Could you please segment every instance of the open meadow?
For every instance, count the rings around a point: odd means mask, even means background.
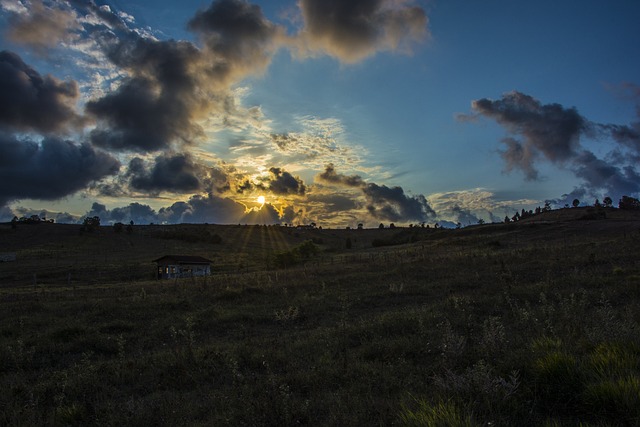
[[[0,426],[57,425],[184,425],[281,426],[304,425],[447,425],[640,426],[640,215],[607,208],[606,218],[581,207],[544,213],[518,223],[481,225],[454,230],[415,228],[348,230],[264,226],[164,225],[136,226],[118,232],[107,226],[82,231],[79,225],[39,224],[0,225],[0,252],[15,254],[15,261],[0,262]],[[211,276],[158,281],[153,260],[167,254],[199,255],[213,260]]]

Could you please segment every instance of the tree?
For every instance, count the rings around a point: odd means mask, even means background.
[[[504,223],[510,223],[511,221],[509,217],[508,216],[507,214],[504,219]]]
[[[640,201],[637,199],[632,197],[626,196],[622,196],[622,197],[619,202],[619,209],[636,210],[640,210]]]
[[[395,224],[394,223],[390,223],[389,228],[392,229],[396,228]]]
[[[573,200],[572,205],[575,209],[576,208],[578,207],[580,203],[579,198],[578,200],[577,198]]]
[[[594,205],[596,207],[602,207],[602,205],[599,200],[600,199],[596,199]]]
[[[545,212],[552,211],[551,206],[549,201],[545,201],[544,207],[543,207],[542,211]]]
[[[384,224],[382,223],[380,223],[378,227],[380,229],[384,229]]]
[[[83,229],[90,232],[96,230],[100,227],[100,219],[97,215],[93,217],[86,217],[83,221]]]
[[[363,229],[363,225],[364,224],[360,223],[357,225],[357,229],[359,230],[362,230]]]
[[[610,196],[606,196],[603,200],[603,204],[604,206],[609,208],[613,206],[613,201]]]

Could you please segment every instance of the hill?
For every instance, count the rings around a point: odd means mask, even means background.
[[[455,230],[411,228],[376,230],[328,230],[273,227],[196,225],[140,226],[116,234],[112,226],[81,234],[79,226],[48,224],[0,229],[1,250],[16,253],[16,261],[0,263],[0,425],[391,425],[638,425],[640,418],[640,223],[635,216],[583,219],[588,210],[579,208],[508,224],[487,224]],[[162,281],[150,280],[155,270],[150,260],[170,252],[200,255],[216,260],[211,277]],[[312,241],[316,250],[303,254],[296,249]],[[287,252],[293,262],[279,264]]]

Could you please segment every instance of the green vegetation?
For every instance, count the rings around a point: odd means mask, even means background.
[[[640,424],[640,221],[632,218],[613,219],[610,213],[606,219],[527,222],[476,226],[454,230],[407,228],[364,230],[298,230],[288,227],[206,226],[135,226],[129,235],[104,226],[80,235],[77,226],[0,226],[0,243],[18,259],[0,266],[0,425],[385,425],[440,426],[523,425],[572,426],[628,426]],[[168,253],[199,255],[215,260],[211,277],[155,281],[153,259]],[[293,253],[297,261],[281,269],[273,259],[280,253]],[[373,239],[406,243],[374,248]],[[179,235],[206,237],[201,239],[179,239]],[[220,242],[208,241],[206,236],[220,236]]]

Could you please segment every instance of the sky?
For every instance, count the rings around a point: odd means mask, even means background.
[[[633,0],[607,2],[586,0],[549,1],[375,0],[180,1],[0,0],[0,221],[36,214],[62,222],[77,222],[88,216],[100,216],[102,223],[310,224],[331,227],[423,224],[464,225],[502,220],[507,215],[547,203],[560,208],[576,199],[591,205],[596,199],[640,196],[640,2]]]

